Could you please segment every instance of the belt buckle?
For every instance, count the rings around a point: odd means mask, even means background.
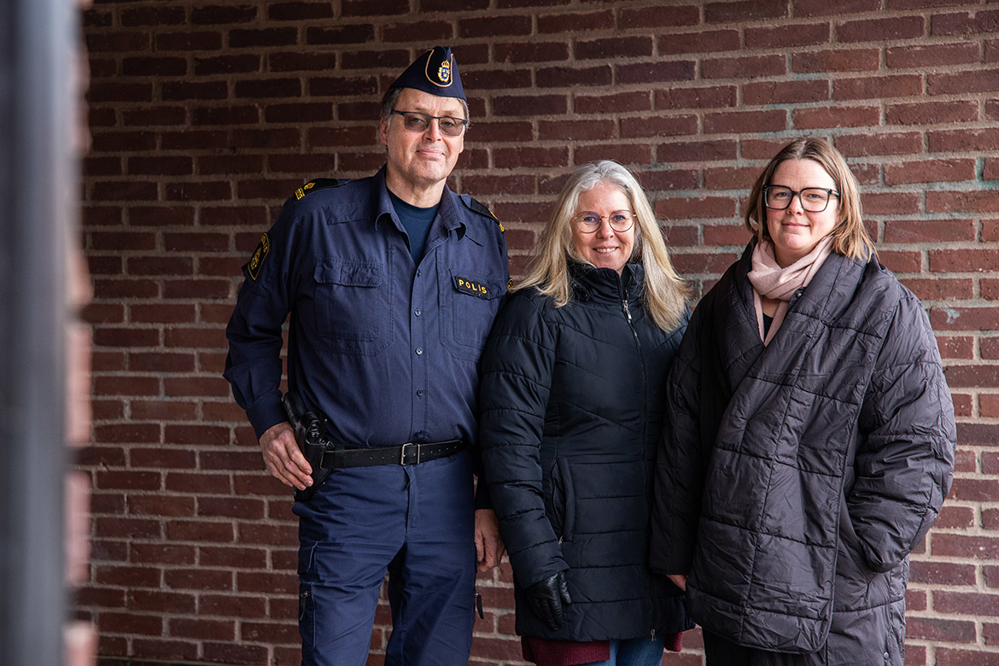
[[[414,464],[419,464],[420,460],[420,445],[416,443],[409,442],[402,444],[401,448],[400,459],[399,463],[401,466],[406,464],[405,461],[406,451],[407,447],[416,447],[416,460]]]

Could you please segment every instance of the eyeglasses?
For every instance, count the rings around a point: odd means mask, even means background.
[[[832,189],[816,188],[805,188],[800,191],[795,191],[787,187],[770,185],[763,187],[765,207],[775,210],[785,210],[790,206],[793,197],[797,195],[803,210],[807,212],[822,212],[827,208],[831,196],[839,197],[840,193]]]
[[[416,132],[423,132],[427,130],[432,120],[437,120],[439,129],[442,135],[453,137],[461,135],[469,121],[465,119],[447,116],[438,117],[418,112],[392,110],[390,115],[399,115],[403,117],[403,125],[406,130]]]
[[[591,211],[585,211],[575,214],[572,219],[581,231],[585,233],[591,233],[597,231],[600,227],[603,219],[607,219],[612,229],[617,232],[625,232],[632,228],[635,221],[635,215],[632,211],[626,210],[619,210],[604,216],[599,215],[595,212]]]

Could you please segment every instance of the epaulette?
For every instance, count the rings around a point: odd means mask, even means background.
[[[295,191],[295,199],[300,200],[308,193],[322,189],[339,187],[351,182],[350,179],[317,178],[306,183]]]
[[[504,234],[505,230],[502,224],[499,220],[485,205],[468,195],[462,195],[460,198],[467,207],[472,210],[495,221],[498,225],[501,232]]]

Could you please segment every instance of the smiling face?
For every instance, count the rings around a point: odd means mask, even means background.
[[[832,196],[826,209],[819,213],[807,212],[803,209],[798,196],[793,196],[789,207],[784,210],[765,209],[769,234],[774,244],[776,262],[784,268],[808,254],[827,236],[833,231],[837,224],[840,203],[838,197]],[[775,186],[783,186],[798,192],[807,187],[837,190],[836,182],[817,161],[809,159],[794,159],[782,162],[775,168],[769,184]]]
[[[420,205],[429,198],[434,200],[424,205],[432,205],[440,199],[440,194],[464,147],[464,132],[455,138],[442,135],[436,121],[432,121],[424,132],[405,130],[402,116],[393,115],[381,120],[379,136],[380,141],[388,147],[386,179],[389,190],[411,204]],[[395,106],[397,111],[414,111],[438,117],[445,116],[464,118],[465,114],[461,101],[456,98],[435,96],[415,89],[405,88],[401,92]]]
[[[619,232],[612,229],[607,216],[616,211],[633,209],[632,205],[627,195],[614,184],[602,181],[589,190],[580,193],[573,216],[586,211],[593,212],[603,218],[598,229],[589,233],[581,230],[577,224],[571,221],[573,247],[579,257],[598,268],[610,268],[621,274],[622,269],[632,254],[635,238],[636,228],[635,223],[628,231]]]

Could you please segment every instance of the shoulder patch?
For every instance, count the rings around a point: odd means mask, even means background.
[[[350,182],[350,179],[340,179],[318,178],[308,182],[295,191],[295,198],[298,200],[302,199],[308,193],[322,189],[339,187]]]
[[[247,265],[247,269],[250,276],[255,281],[259,274],[261,265],[268,254],[270,249],[270,242],[268,234],[265,233],[255,249]]]
[[[504,234],[505,230],[502,224],[496,216],[485,205],[468,195],[463,195],[460,198],[467,207],[472,210],[495,221],[499,227],[500,231]]]

